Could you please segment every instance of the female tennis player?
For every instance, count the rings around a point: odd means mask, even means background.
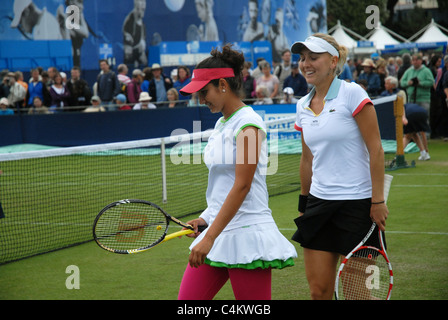
[[[178,298],[182,300],[210,300],[216,295],[229,278],[237,300],[271,300],[271,268],[280,269],[294,264],[293,259],[297,256],[294,246],[279,232],[268,206],[268,195],[266,183],[267,152],[266,131],[265,125],[261,117],[241,101],[243,54],[232,49],[230,45],[225,45],[221,51],[213,50],[210,57],[199,63],[193,73],[191,82],[180,90],[184,96],[198,91],[201,103],[207,105],[212,113],[223,113],[217,123],[204,151],[204,160],[209,170],[208,188],[206,193],[207,207],[200,217],[189,222],[195,229],[194,240],[190,247],[189,261],[181,283]],[[209,227],[201,233],[197,232],[198,225]]]
[[[293,237],[304,249],[305,268],[312,299],[331,299],[333,294],[338,258],[346,255],[362,240],[374,221],[382,231],[388,214],[383,193],[384,179],[384,156],[375,109],[368,95],[359,85],[337,79],[347,58],[347,49],[336,42],[333,37],[323,34],[315,34],[304,41],[294,43],[291,49],[293,53],[300,54],[299,66],[308,83],[314,86],[310,93],[297,102],[297,117],[295,126],[302,134],[302,153],[300,165],[301,192],[299,198],[299,217],[295,219],[297,230]],[[370,245],[378,246],[378,237],[371,237]]]

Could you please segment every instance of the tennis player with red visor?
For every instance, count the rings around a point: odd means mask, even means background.
[[[266,183],[267,153],[266,130],[263,119],[240,99],[240,92],[242,85],[243,54],[232,49],[230,45],[225,45],[221,50],[212,50],[211,56],[199,63],[193,73],[191,82],[180,90],[181,94],[186,95],[198,92],[201,104],[207,105],[212,113],[223,113],[217,122],[204,151],[204,160],[209,170],[208,185],[206,193],[207,208],[198,218],[187,222],[194,227],[196,232],[188,236],[195,238],[190,247],[189,261],[181,282],[178,299],[183,300],[210,300],[215,296],[226,282],[230,279],[235,298],[239,300],[271,300],[271,269],[276,268],[281,269],[292,265],[297,254],[294,247],[278,230],[268,206],[268,195]],[[197,232],[198,226],[208,226],[203,232]]]

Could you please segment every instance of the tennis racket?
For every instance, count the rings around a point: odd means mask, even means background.
[[[377,227],[374,222],[369,231],[363,239],[345,258],[341,263],[336,277],[335,288],[335,296],[336,300],[389,300],[390,298],[393,285],[393,273],[391,264],[384,246],[383,233],[378,228],[380,248],[365,245],[365,244]],[[387,200],[391,182],[393,177],[389,175],[385,175],[385,183],[384,190],[386,202]]]
[[[194,233],[193,227],[171,216],[156,204],[147,201],[134,199],[127,199],[114,202],[108,205],[99,212],[95,219],[93,227],[93,236],[96,243],[102,248],[113,253],[124,254],[129,254],[142,252],[148,250],[161,243],[187,234]],[[169,225],[171,221],[187,229],[169,234],[167,234]],[[200,226],[198,231],[203,231],[206,227]]]

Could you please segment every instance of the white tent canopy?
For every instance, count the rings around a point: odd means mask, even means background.
[[[432,20],[430,24],[420,31],[426,30],[423,33],[415,42],[419,43],[436,42],[448,42],[448,36],[443,33],[440,29],[438,25]]]
[[[331,35],[333,36],[338,43],[343,45],[347,47],[350,50],[357,47],[357,43],[353,38],[349,36],[340,23],[340,21],[337,22],[339,23],[335,26],[334,31]]]
[[[378,28],[373,31],[373,32],[368,39],[368,40],[373,42],[375,45],[376,49],[380,50],[384,50],[386,45],[393,45],[401,43],[398,41],[390,35],[388,31],[380,24],[379,24]]]

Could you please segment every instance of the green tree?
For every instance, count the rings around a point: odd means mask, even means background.
[[[340,20],[341,24],[346,27],[361,35],[366,35],[370,30],[366,26],[366,20],[370,14],[366,12],[366,8],[371,5],[375,5],[378,6],[380,14],[380,21],[383,25],[387,21],[390,14],[387,7],[387,0],[359,0],[355,1],[351,0],[327,0],[327,25],[329,29],[336,25],[338,20]]]

